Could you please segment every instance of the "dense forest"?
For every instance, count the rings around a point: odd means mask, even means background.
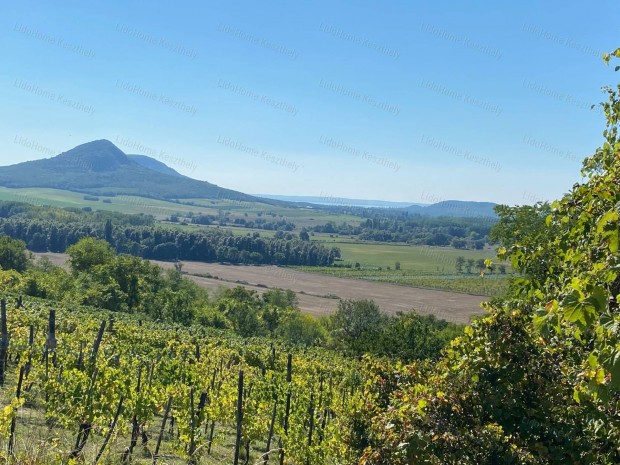
[[[341,255],[337,248],[327,248],[317,243],[296,239],[263,238],[257,235],[247,236],[235,236],[229,232],[214,229],[197,232],[186,232],[176,229],[153,226],[149,217],[98,212],[89,212],[29,206],[12,202],[1,202],[0,207],[0,233],[24,241],[32,251],[63,252],[84,237],[95,237],[107,240],[118,252],[151,259],[170,260],[191,260],[207,262],[222,262],[248,264],[262,264],[328,266]]]

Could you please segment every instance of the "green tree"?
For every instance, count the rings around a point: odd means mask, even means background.
[[[111,245],[113,245],[113,228],[111,219],[108,219],[105,224],[104,231],[104,239]]]
[[[458,274],[463,272],[463,268],[466,262],[466,261],[465,257],[461,256],[458,256],[455,263],[455,268]]]
[[[277,330],[277,336],[291,344],[297,344],[309,346],[321,343],[328,337],[325,329],[318,320],[310,315],[302,314],[297,311],[288,313],[281,323]]]
[[[67,249],[67,253],[69,256],[69,263],[71,270],[75,273],[92,271],[96,266],[105,264],[110,262],[114,259],[115,254],[111,247],[106,241],[88,237],[81,240]]]
[[[380,309],[374,301],[365,299],[363,300],[340,300],[337,311],[331,316],[330,323],[334,342],[338,345],[355,353],[362,353],[370,351],[373,343],[373,338],[382,331],[383,326],[387,322],[387,318],[381,314]]]
[[[25,271],[30,261],[24,241],[19,240],[15,240],[7,236],[0,236],[0,268],[7,270],[14,270],[20,272]]]
[[[294,291],[289,289],[285,290],[277,288],[275,289],[271,289],[262,295],[262,300],[266,303],[282,309],[294,308],[298,308],[298,300],[297,296]]]
[[[471,259],[467,259],[467,261],[465,265],[466,271],[469,274],[471,274],[473,270],[473,268],[475,264],[475,260],[470,258]]]
[[[551,208],[549,202],[539,202],[532,206],[527,205],[521,206],[511,207],[504,205],[497,205],[494,209],[500,220],[492,228],[490,234],[490,240],[503,246],[507,247],[517,242],[538,241],[545,235],[550,233],[545,221],[551,212]]]

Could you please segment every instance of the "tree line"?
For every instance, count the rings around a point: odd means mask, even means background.
[[[459,249],[482,249],[489,240],[489,234],[495,221],[482,221],[476,218],[429,217],[418,215],[413,216],[406,213],[394,213],[389,212],[375,214],[358,225],[352,225],[345,222],[338,224],[334,222],[329,222],[323,225],[318,225],[311,228],[311,232],[345,235],[354,235],[363,240],[369,240],[381,242],[395,242],[408,243],[412,245],[449,246]]]
[[[263,238],[257,235],[235,236],[231,232],[219,230],[209,230],[189,232],[178,229],[157,227],[145,220],[142,224],[133,224],[128,215],[117,214],[102,221],[101,215],[87,212],[68,211],[66,217],[61,216],[65,210],[39,207],[31,209],[26,206],[13,205],[0,208],[0,234],[24,241],[29,249],[38,252],[62,252],[85,237],[105,239],[118,252],[149,259],[168,260],[190,260],[208,262],[224,262],[238,264],[259,264],[329,266],[341,255],[339,249],[326,247],[318,243],[303,241],[293,237],[289,240],[280,238]]]

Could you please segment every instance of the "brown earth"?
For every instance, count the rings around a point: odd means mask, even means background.
[[[227,265],[197,262],[183,262],[183,272],[196,283],[214,292],[222,287],[231,288],[242,285],[261,294],[271,288],[291,289],[297,293],[300,308],[303,312],[318,316],[330,314],[336,310],[339,299],[373,299],[385,313],[392,314],[414,310],[422,314],[432,314],[439,318],[454,322],[467,323],[471,316],[483,313],[480,304],[487,298],[467,294],[402,286],[384,283],[334,277],[304,272],[283,267],[266,266]],[[64,254],[45,253],[34,255],[47,257],[55,264],[64,266],[68,257]],[[174,264],[169,262],[153,261],[165,269],[173,268]]]

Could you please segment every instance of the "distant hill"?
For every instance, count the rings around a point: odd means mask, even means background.
[[[408,202],[396,202],[377,200],[353,199],[329,196],[291,196],[264,194],[256,194],[263,198],[274,199],[317,207],[352,207],[398,209],[403,209],[412,214],[434,217],[446,216],[447,217],[470,217],[496,219],[497,217],[493,209],[496,204],[491,202],[482,202],[451,200],[439,202],[434,204],[412,204]]]
[[[146,168],[165,174],[167,174],[178,177],[185,178],[186,176],[182,175],[175,170],[171,168],[165,164],[151,157],[145,155],[133,154],[127,154],[128,158]]]
[[[354,199],[330,196],[290,196],[282,195],[260,194],[254,194],[259,197],[292,202],[330,206],[349,206],[375,208],[403,208],[411,205],[411,202],[397,202],[378,200]]]
[[[498,218],[494,211],[495,203],[489,202],[460,201],[456,200],[448,200],[426,206],[412,205],[406,208],[409,213],[430,216],[469,217]]]
[[[98,140],[83,144],[52,158],[25,162],[9,166],[0,167],[0,186],[12,188],[53,188],[85,193],[93,195],[133,195],[161,199],[188,199],[192,198],[223,199],[238,201],[281,204],[276,200],[262,199],[239,192],[223,188],[213,184],[183,176],[156,160],[143,156],[128,156],[108,140]]]

